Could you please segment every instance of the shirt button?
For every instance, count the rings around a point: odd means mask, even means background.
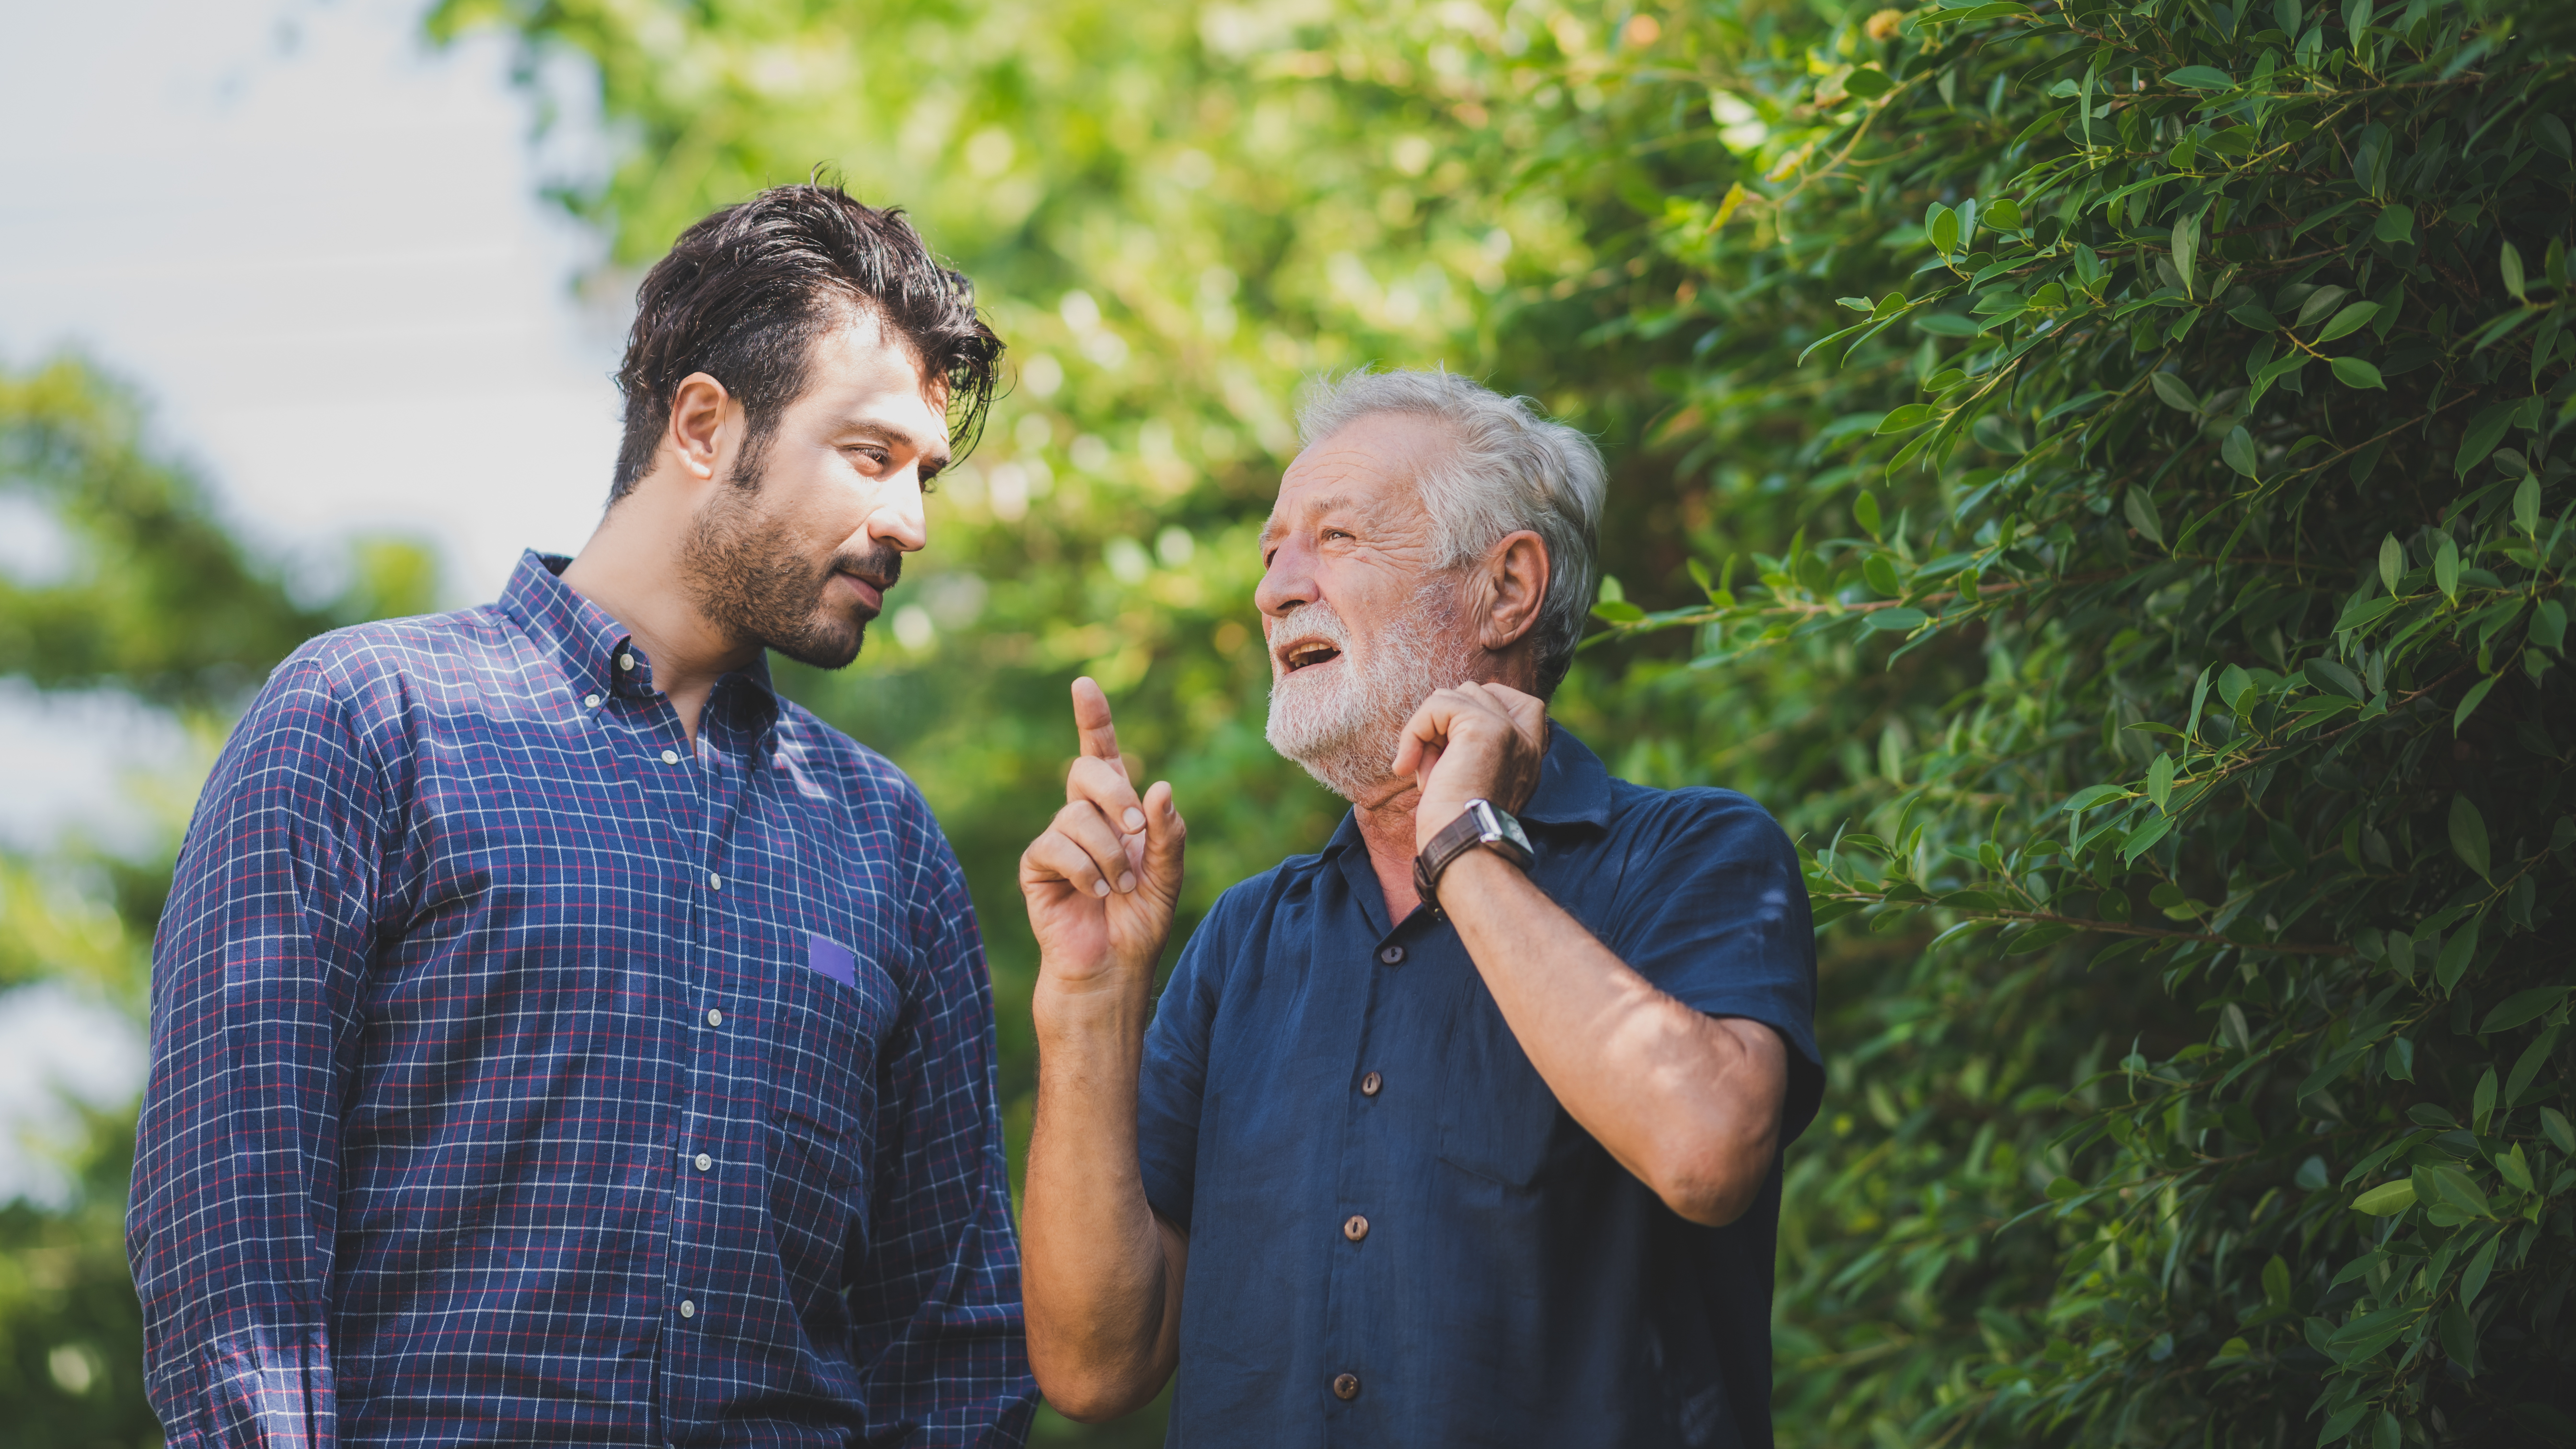
[[[710,877],[711,888],[720,891],[724,885],[720,874],[711,873]]]
[[[584,696],[584,707],[594,709],[599,707],[602,701],[602,697],[595,693]]]
[[[696,1169],[702,1172],[711,1170],[713,1160],[710,1154],[700,1153],[695,1158]]]
[[[1373,1071],[1366,1074],[1361,1080],[1359,1088],[1364,1096],[1373,1097],[1379,1093],[1384,1082],[1380,1073]]]
[[[674,765],[679,763],[680,757],[676,751],[667,748],[660,754],[664,763]]]
[[[721,1026],[723,1019],[720,1009],[710,1008],[706,1014],[708,1025],[713,1026]]]
[[[624,671],[632,671],[636,665],[632,653],[621,653],[615,657],[618,667]]]
[[[1385,965],[1392,966],[1401,964],[1406,959],[1406,950],[1398,945],[1389,945],[1378,951],[1378,959]]]
[[[1353,1215],[1347,1220],[1342,1229],[1345,1237],[1350,1241],[1356,1243],[1364,1239],[1370,1230],[1367,1219],[1360,1215]]]
[[[1342,1400],[1347,1401],[1355,1399],[1360,1391],[1360,1382],[1355,1375],[1344,1373],[1334,1378],[1331,1387],[1336,1397]]]
[[[684,1299],[679,1306],[679,1311],[682,1317],[687,1318],[694,1317],[696,1309],[693,1301]]]

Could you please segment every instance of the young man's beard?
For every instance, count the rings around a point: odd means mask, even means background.
[[[715,625],[739,641],[758,644],[803,664],[837,670],[853,662],[863,645],[866,624],[877,611],[854,605],[846,611],[827,610],[821,600],[836,573],[860,573],[891,588],[901,572],[901,551],[880,542],[870,553],[842,553],[817,568],[796,553],[785,524],[765,517],[757,505],[757,481],[737,477],[698,515],[682,548],[682,583],[699,609]]]
[[[1345,669],[1337,680],[1300,682],[1300,670],[1273,680],[1266,737],[1275,749],[1343,798],[1359,801],[1384,792],[1405,723],[1432,692],[1470,678],[1474,650],[1457,619],[1457,579],[1437,575],[1420,587],[1410,605],[1368,640],[1364,653],[1353,653],[1349,627],[1321,600],[1301,606],[1292,616],[1298,633],[1316,633],[1339,648]]]

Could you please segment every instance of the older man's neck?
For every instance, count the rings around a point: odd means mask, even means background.
[[[1385,793],[1370,800],[1354,800],[1354,814],[1385,902],[1390,925],[1404,920],[1420,902],[1413,886],[1412,868],[1415,857],[1416,806],[1421,796],[1419,787],[1408,780],[1390,778],[1384,785]]]

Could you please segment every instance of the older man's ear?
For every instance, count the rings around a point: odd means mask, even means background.
[[[1495,545],[1469,585],[1469,608],[1477,627],[1480,647],[1498,654],[1524,644],[1538,619],[1550,579],[1550,564],[1543,541],[1535,531],[1521,530],[1507,535]]]

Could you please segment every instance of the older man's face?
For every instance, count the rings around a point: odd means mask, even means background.
[[[1268,737],[1273,746],[1349,799],[1380,794],[1403,723],[1430,692],[1465,679],[1474,645],[1457,616],[1458,574],[1441,566],[1432,521],[1413,479],[1443,441],[1437,423],[1401,414],[1363,418],[1302,453],[1288,469],[1264,534],[1265,574],[1257,592],[1273,673]]]

